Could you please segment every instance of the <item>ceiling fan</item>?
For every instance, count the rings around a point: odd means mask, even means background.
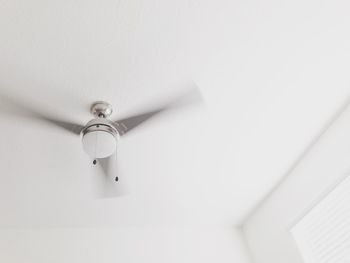
[[[112,105],[104,101],[98,101],[93,103],[89,109],[94,118],[84,125],[75,123],[49,116],[25,105],[5,95],[0,96],[2,106],[5,106],[6,110],[24,117],[34,118],[63,129],[70,133],[81,137],[83,149],[89,156],[92,160],[93,165],[97,165],[101,167],[104,175],[98,175],[98,180],[95,186],[104,197],[115,197],[123,194],[124,190],[122,189],[123,181],[117,171],[117,158],[116,151],[119,138],[129,134],[130,131],[140,127],[142,124],[159,115],[184,106],[196,104],[202,102],[201,94],[197,88],[193,88],[163,104],[151,107],[151,109],[145,110],[137,114],[118,120],[110,120],[113,110]]]

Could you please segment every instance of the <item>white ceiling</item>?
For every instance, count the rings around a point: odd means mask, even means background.
[[[63,262],[77,262],[94,263],[99,262],[108,263],[121,262],[126,263],[147,262],[165,262],[174,263],[181,262],[186,263],[199,262],[208,263],[217,261],[227,263],[231,262],[248,263],[249,259],[245,254],[245,248],[238,237],[239,232],[229,228],[220,229],[187,227],[183,228],[154,228],[150,229],[130,227],[124,228],[54,228],[22,229],[0,229],[1,262],[15,263],[24,262],[28,263]]]
[[[131,134],[120,141],[119,156],[122,174],[129,184],[130,194],[118,199],[94,200],[89,197],[89,178],[94,172],[89,160],[82,151],[80,140],[50,126],[13,116],[1,115],[0,157],[1,161],[0,207],[1,211],[0,226],[88,226],[111,225],[115,226],[228,225],[240,224],[242,220],[286,173],[296,159],[348,95],[350,62],[349,4],[345,1],[231,1],[97,0],[56,1],[38,0],[0,0],[0,91],[55,115],[84,123],[89,120],[89,105],[96,100],[107,100],[116,107],[115,118],[125,116],[152,101],[181,91],[194,81],[202,92],[206,107],[180,112]]]

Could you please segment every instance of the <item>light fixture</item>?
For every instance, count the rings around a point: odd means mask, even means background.
[[[117,141],[116,143],[116,138],[112,133],[101,130],[98,130],[94,129],[93,131],[89,131],[85,134],[83,135],[82,142],[84,151],[93,159],[105,158],[110,156],[116,151]]]
[[[113,155],[116,150],[117,144],[117,140],[119,137],[119,133],[115,127],[113,122],[106,118],[112,113],[112,109],[110,105],[104,102],[97,102],[92,106],[91,111],[95,116],[96,118],[87,123],[86,127],[82,131],[82,142],[84,151],[93,159],[105,158]]]

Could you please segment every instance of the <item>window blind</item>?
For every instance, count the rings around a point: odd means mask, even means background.
[[[348,177],[344,180],[304,216],[291,230],[291,232],[296,242],[305,263],[350,263],[350,177]]]

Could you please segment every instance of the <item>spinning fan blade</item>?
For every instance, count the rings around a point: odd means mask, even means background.
[[[54,125],[67,131],[74,134],[79,135],[84,126],[79,124],[75,124],[67,121],[62,120],[49,116],[40,113],[36,110],[28,106],[24,106],[24,104],[9,97],[4,95],[0,94],[0,106],[1,112],[5,112],[23,117],[35,119]]]
[[[84,127],[84,126],[77,124],[76,124],[69,122],[56,119],[55,119],[51,117],[36,115],[35,117],[38,119],[48,122],[69,132],[78,135],[80,135],[80,133]]]
[[[193,89],[179,96],[162,106],[154,107],[154,109],[132,116],[114,122],[116,127],[121,135],[123,135],[127,133],[153,117],[158,115],[169,110],[171,110],[184,107],[184,106],[193,105],[202,102],[202,97],[198,89]]]
[[[116,153],[109,157],[97,160],[97,164],[101,167],[103,173],[101,174],[94,175],[98,181],[95,185],[97,194],[99,198],[111,198],[121,196],[126,194],[126,189],[124,180],[120,176],[117,172],[118,171],[117,158]]]

